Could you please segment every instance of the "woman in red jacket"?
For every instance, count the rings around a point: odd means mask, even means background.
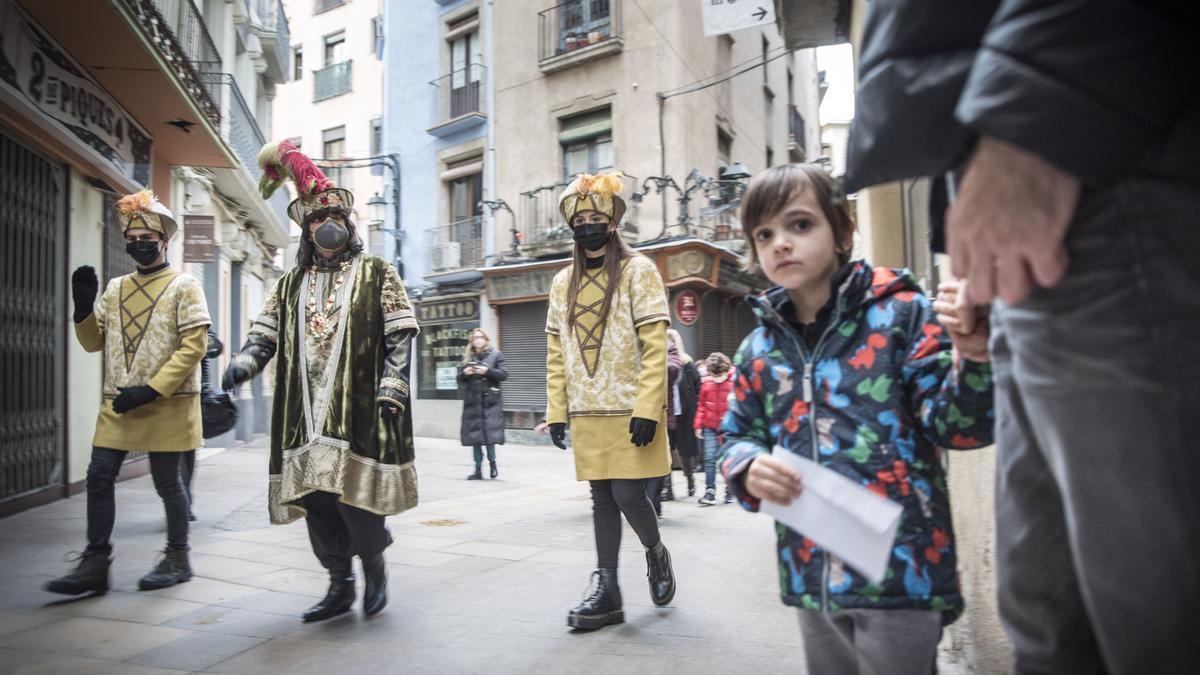
[[[728,407],[728,399],[733,382],[730,376],[731,360],[722,352],[714,352],[706,358],[707,376],[703,379],[698,399],[694,422],[696,437],[702,440],[706,485],[705,492],[698,502],[703,506],[716,505],[716,465],[721,446],[718,436],[718,430]],[[733,495],[727,485],[724,500],[726,504],[733,501]]]

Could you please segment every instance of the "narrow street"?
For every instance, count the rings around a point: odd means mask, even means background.
[[[311,551],[303,521],[274,527],[266,523],[266,449],[258,443],[201,456],[195,481],[197,521],[192,528],[192,562],[198,576],[186,584],[156,592],[137,592],[136,580],[149,569],[164,537],[162,508],[148,476],[118,484],[113,591],[101,597],[65,601],[40,589],[44,581],[68,570],[63,555],[84,545],[86,500],[81,495],[0,520],[0,668],[5,673],[102,673],[142,675],[182,672],[257,673],[628,673],[803,672],[803,656],[794,611],[778,601],[771,520],[728,505],[700,508],[694,498],[665,504],[662,534],[672,553],[680,588],[671,606],[656,609],[649,600],[642,549],[628,526],[622,543],[621,580],[627,623],[592,633],[572,633],[565,624],[566,611],[580,600],[595,562],[587,486],[576,482],[570,455],[555,448],[510,445],[499,448],[500,479],[468,482],[470,451],[449,440],[417,439],[422,506],[388,520],[396,543],[389,549],[390,605],[380,616],[364,621],[356,604],[353,612],[319,624],[303,625],[297,617],[323,594],[327,580]],[[687,495],[677,472],[676,492]]]

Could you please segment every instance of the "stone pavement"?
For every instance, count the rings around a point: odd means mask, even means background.
[[[0,673],[147,675],[184,672],[321,674],[338,673],[638,673],[805,672],[794,611],[778,602],[772,521],[729,504],[700,508],[693,499],[665,504],[662,532],[673,556],[680,589],[670,607],[654,608],[646,586],[644,553],[627,526],[620,560],[627,624],[590,633],[573,633],[565,624],[566,611],[581,599],[595,563],[587,486],[575,481],[570,455],[555,448],[511,445],[498,448],[500,479],[469,482],[470,450],[448,440],[422,438],[416,443],[422,505],[388,521],[396,542],[389,550],[390,606],[369,621],[355,611],[323,623],[303,625],[297,616],[323,594],[328,579],[311,553],[303,522],[270,527],[265,511],[267,451],[258,443],[217,452],[202,449],[195,482],[197,522],[192,527],[193,580],[170,589],[139,593],[135,583],[152,565],[165,536],[162,509],[148,476],[118,484],[113,590],[104,596],[72,601],[42,591],[43,582],[68,570],[63,554],[84,547],[85,499],[82,495],[0,520]],[[677,472],[676,494],[687,495]]]

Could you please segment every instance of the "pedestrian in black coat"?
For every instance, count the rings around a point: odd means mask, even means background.
[[[475,469],[467,480],[478,480],[482,478],[481,467],[485,446],[490,468],[490,477],[495,479],[498,475],[494,446],[505,444],[505,435],[503,405],[500,385],[508,376],[503,354],[493,346],[486,332],[478,328],[471,332],[470,344],[464,354],[457,378],[463,393],[463,410],[461,422],[461,441],[464,446],[472,446]]]

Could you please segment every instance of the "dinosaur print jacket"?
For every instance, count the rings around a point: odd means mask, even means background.
[[[936,319],[930,303],[908,272],[875,267],[857,260],[836,291],[832,320],[810,354],[795,330],[779,312],[792,310],[786,291],[778,286],[748,300],[761,324],[743,342],[735,358],[735,384],[722,428],[725,438],[721,468],[745,509],[758,511],[759,501],[746,492],[742,475],[757,456],[770,453],[775,446],[807,457],[904,506],[889,566],[882,584],[872,584],[805,536],[781,524],[776,525],[782,600],[787,604],[810,609],[942,609],[945,624],[955,620],[962,609],[947,488],[939,448],[973,449],[993,442],[993,391],[990,365],[963,360],[954,364],[950,339]]]

